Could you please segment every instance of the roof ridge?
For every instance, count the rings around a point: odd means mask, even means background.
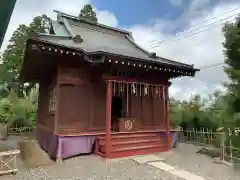
[[[59,13],[57,14],[63,17],[73,19],[71,20],[82,21],[88,23],[92,25],[97,25],[97,26],[105,28],[111,30],[119,32],[126,34],[131,35],[131,32],[117,28],[116,28],[106,25],[96,22],[88,20],[83,18],[79,18],[75,16],[71,15],[68,14],[57,10],[52,10],[57,13]]]
[[[63,36],[52,34],[51,34],[38,33],[37,32],[36,37],[43,36],[49,37],[60,38],[70,39],[73,37],[69,36]]]

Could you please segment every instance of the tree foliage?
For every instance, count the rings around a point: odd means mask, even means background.
[[[224,49],[225,57],[226,57],[225,62],[225,63],[229,66],[225,67],[225,71],[228,76],[231,80],[231,83],[228,84],[228,89],[231,94],[233,99],[232,100],[232,109],[234,113],[239,113],[240,111],[240,16],[239,16],[234,23],[228,23],[223,30],[225,37]]]
[[[98,22],[98,20],[96,16],[96,13],[93,9],[92,5],[90,4],[86,4],[80,12],[79,17],[79,18],[83,18],[94,22]]]
[[[227,86],[229,91],[230,96],[229,97],[229,102],[230,103],[227,103],[232,105],[228,107],[228,111],[232,113],[233,117],[231,123],[227,123],[231,125],[231,127],[240,127],[240,16],[238,16],[235,22],[226,24],[223,30],[225,38],[224,47],[225,58],[225,62],[228,66],[224,69],[231,81]],[[240,138],[238,137],[233,137],[234,140],[233,143],[236,146],[240,146]]]
[[[9,44],[3,54],[1,60],[2,58],[2,63],[0,67],[0,77],[1,75],[0,83],[3,84],[7,84],[7,88],[10,89],[14,89],[22,98],[24,95],[24,93],[28,93],[30,89],[34,86],[30,84],[30,86],[26,87],[19,83],[19,74],[24,55],[26,44],[27,39],[32,32],[43,33],[49,33],[50,27],[50,18],[45,15],[34,17],[32,22],[28,25],[21,24],[14,32],[12,36],[9,41]]]
[[[213,96],[209,96],[208,98],[204,98],[199,95],[192,96],[189,101],[180,101],[172,100],[171,103],[171,120],[175,122],[176,125],[180,126],[185,129],[192,128],[198,129],[203,128],[215,129],[224,125],[228,119],[230,119],[228,111],[227,113],[228,104],[228,100],[229,94],[217,91],[216,91]]]
[[[28,96],[27,96],[23,98],[19,98],[16,93],[12,90],[8,96],[0,99],[0,123],[5,123],[9,125],[7,126],[19,126],[17,127],[24,126],[28,126],[30,127],[35,125],[36,116],[37,102],[37,89],[32,89]]]
[[[8,45],[6,49],[0,57],[0,121],[8,124],[11,126],[15,125],[22,126],[29,126],[34,125],[34,121],[36,120],[37,96],[37,91],[34,84],[24,85],[19,82],[19,76],[22,63],[26,46],[26,42],[28,37],[34,32],[36,33],[53,34],[51,24],[51,19],[43,14],[43,15],[35,17],[29,25],[21,24],[14,32],[8,43]],[[79,17],[87,19],[92,21],[97,22],[96,14],[90,4],[86,4],[81,11]]]

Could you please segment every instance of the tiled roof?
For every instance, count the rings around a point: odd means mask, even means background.
[[[131,32],[125,31],[107,26],[97,23],[82,19],[59,12],[58,13],[58,20],[52,22],[53,28],[56,35],[38,35],[38,39],[58,45],[66,46],[70,48],[78,49],[87,53],[103,52],[123,56],[134,58],[144,61],[151,61],[158,62],[162,64],[171,65],[193,69],[192,65],[185,64],[178,62],[159,57],[150,57],[150,53],[139,46],[135,42],[131,35]],[[84,42],[78,43],[74,42],[72,38],[79,34],[83,41]]]

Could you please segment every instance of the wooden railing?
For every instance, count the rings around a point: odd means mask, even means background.
[[[7,134],[10,135],[22,135],[24,133],[31,133],[35,132],[35,127],[16,127],[12,128],[8,128],[7,130]]]
[[[179,129],[178,132],[178,140],[182,141],[186,141],[191,142],[202,144],[208,144],[213,145],[220,146],[220,142],[224,135],[225,134],[221,132],[217,132],[210,129],[204,129],[204,128],[199,130],[192,128],[193,129],[182,130],[184,129]]]
[[[21,153],[20,152],[19,150],[12,150],[10,151],[0,152],[0,175],[2,175],[12,173],[14,174],[17,173],[18,169],[17,168],[17,158],[16,160],[17,156]]]

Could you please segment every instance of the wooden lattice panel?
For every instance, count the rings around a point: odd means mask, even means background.
[[[10,151],[0,152],[0,175],[8,174],[10,173],[14,173],[14,174],[18,171],[17,166],[16,160],[17,156],[21,153],[20,152],[19,150],[14,150]]]

